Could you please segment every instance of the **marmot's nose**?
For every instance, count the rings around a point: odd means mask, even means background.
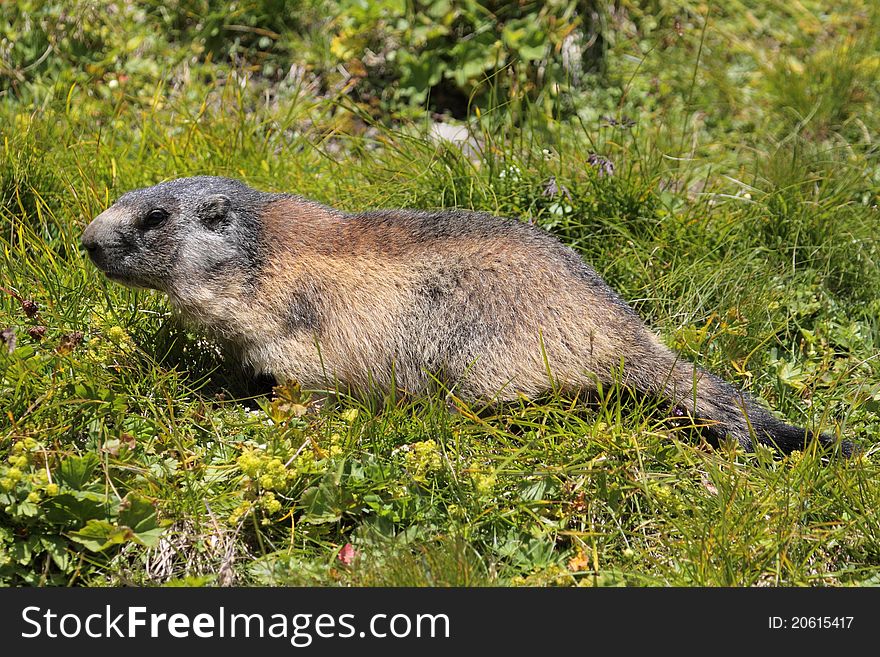
[[[99,240],[99,235],[100,231],[96,228],[94,221],[88,225],[81,236],[81,244],[88,253],[90,257],[95,262],[101,251]]]
[[[91,224],[84,232],[81,237],[81,244],[90,253],[94,251],[98,248],[98,243],[95,235],[95,231],[91,230]]]

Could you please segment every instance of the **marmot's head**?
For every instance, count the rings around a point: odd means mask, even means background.
[[[261,266],[262,232],[259,219],[261,210],[275,195],[259,192],[238,181],[217,177],[195,177],[178,179],[126,193],[88,225],[82,236],[82,243],[95,265],[111,279],[130,286],[156,289],[178,296],[184,287],[203,285],[213,280],[228,279],[231,274],[254,276]]]

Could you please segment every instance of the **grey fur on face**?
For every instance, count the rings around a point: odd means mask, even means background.
[[[358,393],[398,391],[413,396],[431,391],[436,383],[469,401],[503,401],[559,389],[577,391],[621,381],[642,393],[660,396],[695,419],[706,423],[712,436],[733,438],[751,450],[755,440],[787,450],[802,449],[813,438],[830,447],[835,439],[783,423],[741,391],[670,351],[578,254],[538,227],[484,213],[455,210],[442,211],[382,210],[350,215],[295,195],[262,193],[232,179],[199,177],[175,180],[125,194],[86,228],[82,241],[95,265],[121,283],[162,290],[182,313],[199,326],[233,344],[241,358],[256,370],[318,390],[346,389]],[[850,453],[852,445],[844,441],[840,451]]]
[[[196,177],[171,181],[148,188],[134,190],[122,195],[112,207],[94,219],[83,233],[82,242],[94,264],[112,279],[125,284],[186,296],[187,283],[207,277],[223,277],[244,272],[250,279],[258,276],[262,261],[261,235],[258,211],[272,196],[255,191],[237,181],[216,177]]]

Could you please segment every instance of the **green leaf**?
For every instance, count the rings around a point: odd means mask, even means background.
[[[416,91],[424,91],[431,88],[439,82],[446,68],[445,64],[437,58],[437,54],[431,51],[426,51],[415,56],[402,49],[397,55],[397,62],[401,69],[401,75],[399,84],[402,89],[410,88]]]
[[[452,3],[448,0],[433,0],[432,2],[428,3],[424,10],[427,15],[434,19],[442,19],[452,12]]]
[[[40,536],[40,542],[43,548],[50,556],[55,565],[63,572],[67,572],[72,562],[71,556],[67,541],[60,537],[56,536]]]
[[[546,33],[538,26],[527,20],[510,21],[502,31],[502,39],[506,47],[517,54],[523,61],[533,61],[541,59],[547,51],[548,39]]]
[[[131,529],[134,534],[133,541],[151,548],[157,544],[168,523],[159,521],[157,511],[153,503],[145,498],[133,493],[129,493],[120,505],[120,510],[118,520],[120,526],[125,526]]]
[[[91,491],[69,491],[44,500],[41,506],[45,519],[53,523],[82,525],[91,519],[106,517],[108,513],[108,501],[104,494]]]
[[[39,514],[40,509],[38,505],[32,502],[26,501],[22,501],[16,505],[16,515],[23,517],[29,517],[33,518]]]
[[[302,504],[305,510],[304,521],[310,524],[320,524],[336,522],[341,518],[344,509],[339,488],[330,482],[325,480],[318,486],[307,489],[302,495]]]
[[[485,71],[489,70],[502,63],[499,59],[499,49],[500,43],[496,41],[495,36],[492,32],[487,31],[471,39],[461,41],[449,51],[454,61],[454,65],[446,75],[452,77],[458,85],[462,87],[479,76]]]
[[[59,482],[65,484],[71,488],[76,489],[84,488],[91,478],[93,473],[99,464],[99,458],[94,454],[88,453],[81,457],[77,456],[68,456],[61,464],[58,475]]]
[[[92,552],[100,552],[114,545],[122,544],[134,538],[134,534],[129,527],[119,527],[108,521],[92,519],[88,521],[85,527],[78,531],[70,534],[71,539],[83,545]]]
[[[130,492],[119,505],[117,524],[101,519],[90,519],[83,528],[70,534],[71,539],[82,544],[91,551],[100,552],[112,546],[128,542],[132,542],[149,547],[156,546],[168,522],[158,522],[156,509],[149,500]]]
[[[556,563],[559,555],[555,552],[555,543],[551,539],[534,537],[512,530],[507,535],[506,540],[498,546],[497,551],[499,555],[508,559],[515,565],[524,570],[532,570],[546,567]]]
[[[534,481],[528,481],[521,484],[519,495],[522,500],[535,502],[554,498],[558,491],[556,483],[551,477],[544,477]]]
[[[11,553],[15,561],[23,565],[30,564],[35,552],[39,552],[39,536],[30,536],[24,540],[18,540],[12,545]]]

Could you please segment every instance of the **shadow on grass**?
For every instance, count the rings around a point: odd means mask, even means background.
[[[164,323],[153,337],[150,353],[159,366],[184,373],[189,388],[207,401],[221,401],[236,400],[252,410],[259,408],[257,399],[271,395],[276,383],[274,376],[255,373],[236,359],[231,351],[197,334],[191,333],[182,321],[172,316]]]

